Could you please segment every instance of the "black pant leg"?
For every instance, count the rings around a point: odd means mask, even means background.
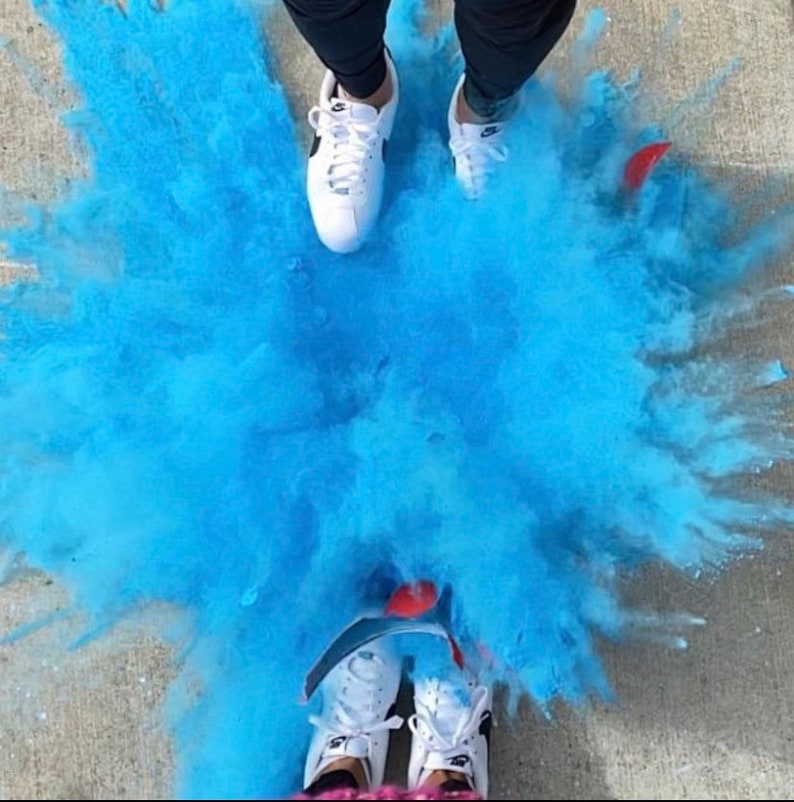
[[[389,0],[284,0],[286,8],[301,34],[327,68],[333,72],[344,89],[356,97],[367,97],[378,89],[386,77],[386,64],[384,54],[384,37]]]
[[[455,0],[455,25],[466,63],[465,99],[475,113],[487,119],[496,119],[505,116],[517,91],[535,72],[565,31],[574,12],[577,0]]]

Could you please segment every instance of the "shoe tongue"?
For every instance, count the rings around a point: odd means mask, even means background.
[[[462,721],[469,716],[471,699],[468,689],[461,687],[456,687],[443,683],[438,687],[435,703],[430,711],[434,729],[443,738],[452,742]]]
[[[337,97],[330,100],[330,110],[338,119],[362,122],[374,122],[378,116],[378,110],[374,107],[367,104],[348,101]]]
[[[352,657],[348,665],[351,672],[360,679],[367,680],[372,680],[376,678],[379,672],[379,665],[371,652],[362,651]]]
[[[451,743],[455,740],[456,731],[458,722],[457,718],[450,717],[447,719],[438,716],[434,721],[434,726],[439,736]],[[455,711],[455,715],[456,717],[464,714],[464,711]]]

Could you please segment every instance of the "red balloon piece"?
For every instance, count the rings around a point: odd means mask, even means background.
[[[638,189],[647,177],[650,172],[671,146],[671,142],[657,142],[646,146],[634,153],[625,165],[624,178],[626,185],[632,189]]]
[[[460,669],[464,669],[464,659],[463,652],[454,638],[449,634],[448,639],[450,645],[452,658],[455,663]]]
[[[435,584],[428,580],[418,580],[418,581],[401,585],[390,597],[385,608],[385,614],[405,618],[416,618],[422,615],[434,607],[438,600],[438,594]]]

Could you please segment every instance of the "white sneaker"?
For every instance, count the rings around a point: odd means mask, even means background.
[[[309,111],[309,122],[316,132],[309,159],[307,178],[307,195],[312,216],[319,238],[330,249],[338,253],[349,253],[359,249],[373,229],[379,214],[383,193],[384,169],[384,152],[393,127],[399,98],[398,78],[393,62],[386,51],[385,57],[393,89],[392,99],[379,110],[372,106],[336,97],[337,81],[331,70],[326,72],[320,91],[319,103]]]
[[[305,765],[304,788],[308,788],[332,761],[347,757],[360,759],[370,788],[376,788],[383,783],[390,735],[390,731],[402,727],[403,719],[393,714],[401,680],[402,664],[382,638],[363,648],[336,666],[324,680],[321,687],[323,702],[321,716],[310,716],[309,722],[318,728],[311,741]]]
[[[504,140],[505,122],[497,122],[482,124],[461,123],[457,121],[456,112],[459,94],[462,90],[465,77],[465,73],[459,80],[453,93],[448,112],[449,144],[454,162],[455,174],[466,198],[473,200],[480,198],[485,190],[488,181],[498,164],[507,160],[508,152]]]
[[[492,718],[491,707],[491,693],[486,686],[477,686],[464,672],[459,672],[460,679],[454,681],[434,679],[426,679],[416,683],[414,696],[415,714],[409,718],[408,724],[413,734],[408,773],[408,788],[414,789],[422,786],[433,771],[439,770],[463,773],[472,787],[483,799],[487,798],[489,778],[488,772],[490,731]]]

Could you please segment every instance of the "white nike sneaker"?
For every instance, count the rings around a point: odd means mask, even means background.
[[[402,661],[392,651],[382,638],[363,648],[337,665],[324,680],[321,687],[323,703],[321,716],[310,716],[309,720],[317,729],[310,743],[304,772],[304,788],[308,788],[331,762],[349,756],[361,760],[369,788],[376,788],[383,783],[391,729],[399,729],[404,721],[394,711],[401,679]]]
[[[338,253],[349,253],[359,249],[373,229],[379,214],[383,193],[385,148],[393,127],[399,98],[398,78],[391,58],[386,51],[385,57],[393,89],[392,99],[379,110],[372,106],[336,97],[337,81],[332,71],[327,71],[321,86],[319,102],[309,113],[309,122],[316,132],[309,159],[307,178],[307,195],[314,224],[320,239],[329,249]]]
[[[490,690],[484,686],[478,686],[465,672],[459,672],[453,680],[427,679],[416,682],[414,696],[415,714],[409,718],[408,724],[413,734],[408,773],[408,788],[414,789],[422,786],[433,771],[440,770],[460,773],[466,776],[472,788],[483,798],[487,798],[489,779],[489,743],[492,718]]]
[[[496,122],[481,124],[461,123],[457,121],[456,112],[459,92],[461,92],[465,78],[465,73],[459,80],[453,93],[448,112],[449,144],[454,162],[455,174],[466,198],[473,200],[480,198],[484,192],[489,179],[498,164],[504,162],[508,156],[508,151],[504,141],[505,122]]]

